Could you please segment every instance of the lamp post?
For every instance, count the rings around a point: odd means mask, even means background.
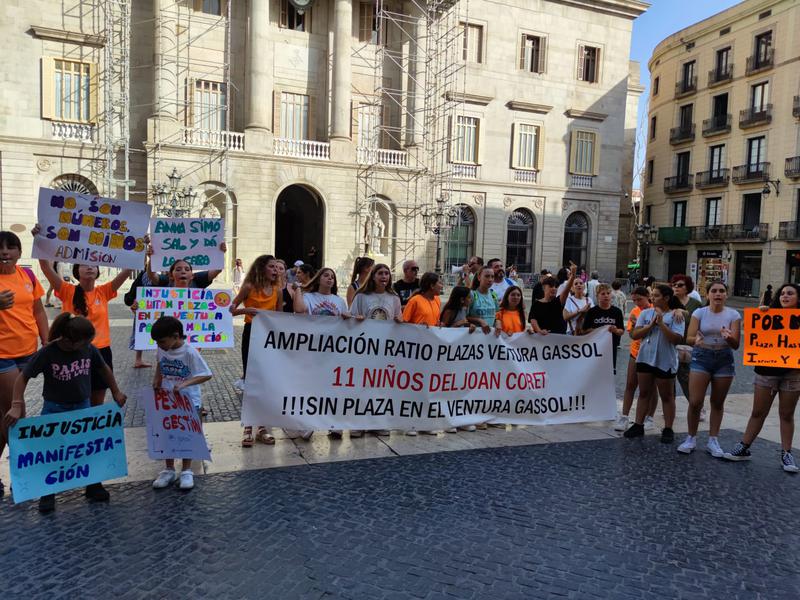
[[[641,274],[649,273],[649,248],[651,244],[655,242],[657,234],[657,227],[653,226],[648,223],[637,225],[635,233],[639,248]]]
[[[197,194],[191,186],[180,189],[181,176],[174,167],[172,172],[168,177],[169,184],[160,183],[153,186],[152,193],[154,201],[154,205],[157,215],[173,218],[181,218],[189,216],[196,200]]]
[[[433,233],[436,237],[435,272],[441,273],[441,247],[440,245],[442,232],[452,229],[458,224],[459,216],[459,210],[454,206],[448,205],[445,197],[442,195],[435,199],[435,205],[426,205],[422,211],[423,224],[426,231]]]
[[[764,186],[761,193],[765,199],[770,193],[770,185],[774,188],[777,196],[779,195],[780,189],[780,179],[772,180],[767,179],[764,183]]]

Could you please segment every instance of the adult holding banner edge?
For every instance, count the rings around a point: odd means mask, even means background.
[[[800,395],[800,369],[769,367],[755,367],[753,408],[744,434],[732,451],[723,453],[723,458],[732,461],[745,461],[751,458],[750,447],[762,429],[776,395],[779,397],[779,420],[782,452],[780,457],[784,472],[797,473],[800,469],[791,453],[794,433],[794,415]],[[800,286],[793,283],[784,283],[775,294],[770,305],[758,307],[763,311],[770,309],[800,309]]]
[[[47,315],[41,300],[45,293],[44,289],[31,271],[17,265],[22,253],[22,245],[18,236],[12,232],[0,231],[0,417],[4,417],[11,405],[14,384],[20,372],[38,348],[37,337],[43,345],[46,343],[49,329]],[[0,424],[0,455],[2,455],[7,442],[7,429]],[[0,496],[4,495],[4,486],[0,480]]]

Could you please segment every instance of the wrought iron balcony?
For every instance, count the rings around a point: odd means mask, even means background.
[[[763,181],[768,180],[770,175],[770,162],[762,162],[760,163],[753,163],[745,165],[741,165],[733,167],[732,180],[734,184],[738,184]]]
[[[800,118],[800,95],[796,95],[798,96],[794,96],[793,103],[793,111],[792,113],[795,118]]]
[[[790,178],[800,178],[800,156],[794,156],[786,159],[785,164],[785,175]]]
[[[721,233],[722,228],[721,224],[716,226],[696,226],[690,227],[689,237],[691,242],[702,242],[706,241],[713,242],[717,242],[722,240]]]
[[[660,243],[678,245],[682,245],[687,244],[689,240],[690,228],[686,227],[659,227],[658,232],[658,239]]]
[[[800,221],[788,221],[780,222],[779,225],[778,239],[783,240],[800,240]]]
[[[720,169],[698,172],[695,177],[695,185],[697,189],[703,189],[707,188],[727,186],[730,180],[729,172],[729,168]]]
[[[709,71],[708,78],[708,86],[711,87],[731,80],[733,72],[733,64],[730,64],[722,68],[715,68]]]
[[[774,67],[774,50],[771,48],[762,53],[757,53],[747,58],[746,65],[746,75],[749,75]]]
[[[753,107],[746,109],[740,111],[740,115],[739,124],[740,128],[747,128],[771,123],[772,113],[772,104],[768,104],[761,107]]]
[[[717,243],[721,241],[754,242],[764,242],[768,240],[769,226],[765,223],[761,223],[751,227],[746,227],[741,224],[733,224],[710,226],[698,226],[690,227],[690,240],[695,243],[702,242],[708,242]]]
[[[719,115],[715,115],[710,118],[703,121],[702,134],[705,137],[726,133],[730,132],[731,128],[732,114],[721,114]]]
[[[693,175],[689,174],[681,175],[664,178],[664,193],[675,193],[689,191],[693,188]]]
[[[691,124],[684,124],[670,129],[670,144],[678,144],[695,140],[695,123]]]
[[[679,98],[695,93],[697,89],[697,76],[693,76],[689,78],[676,82],[675,98]]]

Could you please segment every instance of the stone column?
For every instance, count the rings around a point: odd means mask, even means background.
[[[248,0],[247,28],[246,83],[247,92],[246,103],[245,148],[249,151],[266,153],[272,150],[273,124],[273,54],[269,37],[269,8],[270,0]]]
[[[174,0],[155,0],[153,4],[154,10],[154,44],[153,59],[154,63],[153,102],[153,116],[158,118],[176,120],[177,98],[175,92],[177,84],[173,79],[177,65],[174,51],[176,43],[175,21],[171,13],[178,9],[174,5]]]
[[[331,140],[350,140],[350,122],[351,84],[352,74],[351,63],[352,41],[352,0],[335,0],[334,11],[332,93],[332,105]]]
[[[408,43],[408,63],[409,67],[407,101],[406,142],[407,148],[413,148],[421,145],[425,114],[424,107],[425,69],[423,65],[425,49],[420,46],[425,43],[425,15],[415,2],[407,2],[404,7],[405,12],[414,20],[410,30],[412,38]]]

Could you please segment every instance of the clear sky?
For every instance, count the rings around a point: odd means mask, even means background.
[[[738,0],[650,0],[651,6],[644,14],[634,21],[631,54],[632,59],[641,62],[641,80],[646,89],[640,98],[638,127],[646,127],[647,100],[650,93],[650,80],[647,64],[656,45],[665,38],[679,30],[711,16],[738,3]],[[643,162],[642,156],[645,148],[637,147],[637,158],[635,168],[640,168]],[[646,140],[645,135],[638,135],[637,139]],[[639,187],[638,181],[634,181],[634,188]]]

